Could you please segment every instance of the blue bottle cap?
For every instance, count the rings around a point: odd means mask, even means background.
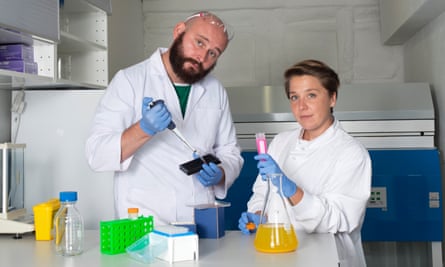
[[[77,201],[77,192],[75,191],[64,191],[59,193],[59,200],[62,202],[68,202]]]

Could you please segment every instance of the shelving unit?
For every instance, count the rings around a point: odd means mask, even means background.
[[[87,87],[105,87],[108,82],[108,66],[107,13],[103,10],[85,1],[65,1],[64,5],[60,7],[60,43],[57,47],[57,66],[58,70],[57,75],[58,79],[76,82]]]
[[[38,74],[34,75],[6,70],[0,70],[0,89],[29,88],[94,88],[105,88],[108,83],[108,50],[107,27],[107,17],[111,10],[111,6],[109,0],[99,2],[90,0],[65,0],[58,10],[55,23],[59,23],[59,32],[55,35],[60,37],[56,40],[44,39],[30,33],[26,33],[10,25],[4,25],[0,18],[0,43],[23,43],[34,47],[34,60],[38,65]],[[0,11],[0,15],[8,10]]]

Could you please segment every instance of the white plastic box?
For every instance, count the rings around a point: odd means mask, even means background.
[[[199,242],[198,235],[192,232],[172,233],[171,231],[155,230],[150,234],[150,238],[155,238],[159,240],[167,242],[167,249],[158,255],[157,254],[157,258],[166,261],[170,263],[181,261],[198,261],[199,257]]]

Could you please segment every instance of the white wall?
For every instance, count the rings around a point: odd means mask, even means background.
[[[424,81],[430,83],[433,91],[436,114],[436,125],[437,133],[436,137],[437,141],[436,143],[439,147],[441,151],[445,151],[445,114],[445,86],[445,55],[443,51],[445,47],[445,13],[442,14],[426,26],[407,42],[404,44],[404,49],[406,81],[413,82]]]
[[[7,89],[0,89],[0,143],[9,142],[11,142],[11,111],[10,113],[11,107],[11,90]]]
[[[343,0],[319,1],[298,0],[262,1],[255,0],[239,1],[196,1],[188,0],[176,1],[146,0],[143,2],[145,55],[149,56],[158,46],[169,46],[172,39],[172,31],[175,23],[184,19],[193,12],[203,9],[213,11],[227,21],[235,29],[235,36],[228,48],[219,61],[215,71],[216,76],[227,86],[281,85],[283,71],[297,61],[308,58],[315,58],[325,61],[338,71],[344,83],[377,82],[399,82],[404,80],[402,46],[383,46],[380,41],[379,7],[378,0],[347,1]]]
[[[141,0],[111,0],[112,4],[112,15],[108,17],[108,33],[109,70],[109,79],[111,79],[119,69],[123,68],[141,61],[144,57],[143,52],[144,43],[143,38],[143,29],[142,6]]]

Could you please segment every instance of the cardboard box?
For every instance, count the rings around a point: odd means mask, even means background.
[[[35,61],[34,60],[34,58],[33,47],[22,44],[7,44],[5,45],[0,45],[0,61],[10,61],[21,60],[31,62]]]

